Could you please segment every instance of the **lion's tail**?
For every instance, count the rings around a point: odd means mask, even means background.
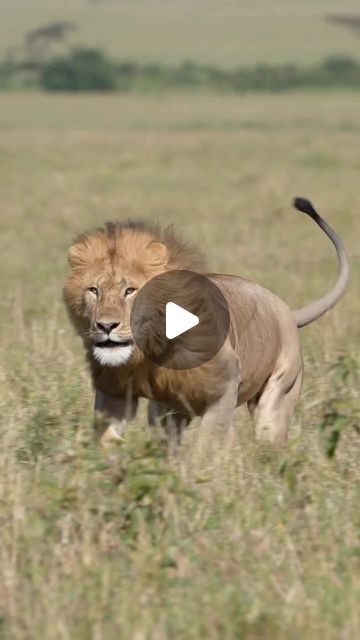
[[[329,292],[319,299],[293,312],[298,327],[302,327],[310,323],[321,316],[336,304],[346,290],[350,277],[349,263],[342,240],[330,226],[316,211],[309,200],[302,198],[295,198],[294,203],[294,207],[298,210],[310,216],[321,228],[330,239],[334,246],[338,257],[339,271],[338,278],[334,286]]]

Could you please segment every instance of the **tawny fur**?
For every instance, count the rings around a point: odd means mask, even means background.
[[[205,427],[227,427],[236,407],[246,402],[255,421],[257,437],[273,442],[286,442],[290,419],[300,392],[303,367],[296,315],[277,296],[255,283],[237,276],[206,273],[199,254],[177,238],[171,228],[163,230],[136,221],[122,224],[110,223],[103,228],[80,237],[69,250],[70,273],[64,288],[64,297],[71,320],[82,339],[86,350],[96,395],[95,408],[111,419],[101,429],[100,437],[105,442],[121,437],[126,424],[135,416],[138,399],[144,397],[150,399],[149,422],[159,417],[179,439],[184,425],[195,415],[201,415]],[[131,342],[130,312],[137,291],[154,276],[177,268],[201,272],[220,288],[228,304],[230,315],[230,331],[223,347],[208,363],[190,370],[180,371],[160,367],[147,360],[135,345],[116,347],[109,356],[108,365],[97,359],[94,345],[108,337],[100,330],[104,323],[115,323],[110,335],[111,340]],[[330,300],[315,309],[319,316],[342,295],[347,281],[342,273],[344,282]],[[303,324],[312,321],[316,316],[313,305],[299,311]],[[326,232],[334,243],[339,254],[336,234],[324,222]],[[313,214],[299,206],[319,223]]]

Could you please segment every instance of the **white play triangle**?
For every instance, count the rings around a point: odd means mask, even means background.
[[[166,336],[168,339],[172,339],[184,333],[199,324],[199,318],[195,315],[173,302],[168,302],[166,305]]]

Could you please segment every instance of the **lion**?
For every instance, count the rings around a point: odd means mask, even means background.
[[[237,407],[246,403],[254,422],[256,438],[273,443],[286,443],[290,421],[301,390],[303,371],[303,361],[298,329],[314,321],[335,305],[344,293],[349,280],[349,266],[342,240],[306,199],[297,198],[293,201],[296,209],[310,216],[331,240],[337,253],[339,272],[336,283],[325,296],[297,310],[292,310],[278,296],[256,283],[239,276],[207,273],[199,254],[177,237],[170,227],[164,229],[141,222],[109,223],[94,232],[81,235],[69,249],[68,257],[71,270],[64,287],[64,299],[71,320],[84,345],[95,391],[95,411],[106,417],[100,424],[97,435],[102,444],[122,439],[127,425],[136,415],[139,398],[148,398],[148,421],[152,426],[159,418],[179,443],[182,431],[194,416],[200,416],[205,429],[227,428]],[[230,328],[224,344],[213,358],[198,367],[180,371],[159,366],[148,360],[135,344],[130,323],[131,308],[140,289],[153,277],[171,270],[189,270],[206,276],[220,289],[228,305],[230,317]]]

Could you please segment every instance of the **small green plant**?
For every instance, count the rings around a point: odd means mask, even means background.
[[[330,373],[332,377],[333,396],[328,400],[324,406],[320,427],[324,440],[325,453],[330,458],[334,457],[341,438],[345,429],[352,428],[358,431],[360,414],[358,405],[354,402],[349,389],[358,388],[359,368],[357,361],[351,354],[341,354],[334,363],[330,366]]]
[[[117,458],[109,472],[116,487],[121,511],[124,531],[132,542],[145,525],[151,532],[155,539],[162,535],[172,517],[172,506],[177,500],[181,501],[195,498],[195,493],[184,484],[176,470],[169,462],[167,449],[149,434],[144,436],[144,430],[140,429],[138,433],[134,430],[129,441],[119,447],[119,452]]]

